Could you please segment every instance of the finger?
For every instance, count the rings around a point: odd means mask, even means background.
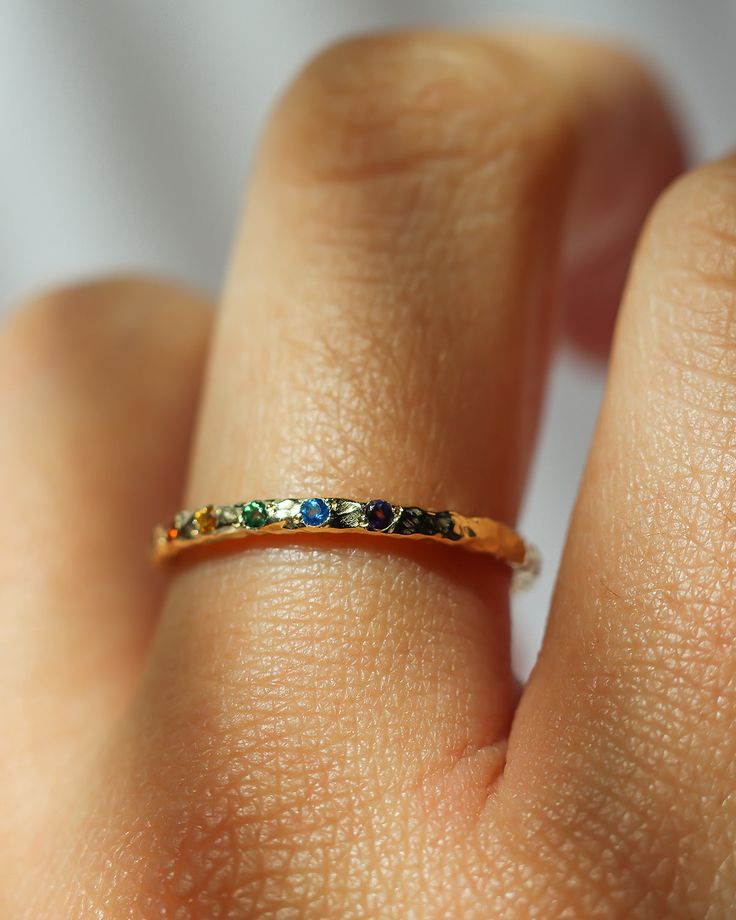
[[[563,247],[561,289],[562,324],[567,340],[594,357],[607,357],[615,320],[631,257],[645,219],[658,194],[682,171],[685,157],[684,145],[661,86],[633,60],[616,71],[600,65],[600,47],[594,43],[575,43],[574,66],[570,67],[570,40],[564,37],[522,35],[514,37],[529,49],[536,40],[539,52],[562,77],[567,76],[578,99],[578,117],[588,152],[579,164],[570,207],[571,214]]]
[[[578,147],[578,94],[541,56],[470,38],[422,35],[356,42],[321,57],[287,94],[271,124],[261,153],[215,339],[188,497],[190,505],[256,496],[337,494],[464,510],[514,520],[529,458],[547,357],[562,229]],[[258,914],[259,897],[287,903],[296,880],[274,862],[299,839],[314,862],[303,898],[325,898],[324,882],[336,871],[335,903],[364,896],[345,887],[349,839],[366,865],[381,833],[393,858],[401,841],[416,849],[402,804],[409,789],[439,800],[447,773],[463,814],[472,815],[498,772],[515,693],[508,663],[507,574],[501,566],[462,554],[315,537],[298,543],[254,542],[247,550],[201,561],[176,575],[132,727],[140,746],[132,752],[133,814],[146,814],[157,838],[147,866],[152,878],[183,847],[190,865],[203,866],[213,838],[198,832],[213,807],[233,834],[224,842],[229,882],[243,913]],[[601,66],[628,71],[625,60],[601,53]],[[345,824],[346,845],[318,840]],[[263,853],[257,843],[265,826],[275,845]],[[231,827],[232,809],[248,811],[246,822]],[[217,895],[202,876],[206,897]]]
[[[627,80],[607,80],[596,59],[598,49],[589,45],[586,57],[581,53],[576,70],[581,86],[594,85],[596,96],[609,97],[608,107],[623,114],[619,119],[602,124],[607,112],[600,106],[589,106],[585,130],[591,144],[600,148],[590,155],[578,178],[569,235],[563,257],[562,300],[564,329],[568,339],[588,354],[605,358],[608,354],[615,321],[633,251],[646,217],[656,198],[682,171],[684,164],[683,145],[668,106],[658,85],[634,66],[630,68]],[[637,105],[626,104],[635,94]]]
[[[736,642],[733,515],[736,378],[733,319],[736,300],[736,162],[733,158],[696,171],[674,186],[658,204],[641,244],[617,333],[610,382],[574,517],[544,649],[511,734],[507,780],[510,795],[524,785],[529,826],[536,826],[535,849],[554,839],[559,852],[562,839],[571,865],[583,866],[605,842],[612,871],[593,883],[577,878],[581,893],[593,889],[605,903],[617,903],[621,916],[636,916],[635,905],[648,905],[642,916],[727,916],[736,900],[732,860],[734,850],[736,762],[733,756],[733,726],[736,719]]]
[[[3,635],[0,650],[3,785],[6,818],[11,806],[44,807],[45,797],[27,793],[48,783],[60,766],[76,759],[130,690],[161,598],[164,579],[148,567],[144,543],[156,510],[164,511],[180,489],[210,312],[200,297],[155,281],[114,279],[69,288],[35,299],[12,317],[0,336],[0,480],[3,484],[3,525],[0,529],[0,620]]]

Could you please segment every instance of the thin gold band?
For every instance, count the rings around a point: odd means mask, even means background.
[[[540,569],[540,558],[537,550],[509,526],[489,518],[465,516],[453,511],[440,511],[395,505],[379,498],[365,502],[335,497],[311,497],[255,500],[225,505],[208,505],[193,511],[180,511],[170,524],[157,526],[153,535],[152,558],[157,562],[196,545],[227,539],[236,539],[267,533],[293,533],[297,531],[317,531],[337,533],[362,532],[375,535],[429,540],[458,546],[477,552],[487,553],[508,564],[513,570],[512,587],[516,590],[530,584]]]

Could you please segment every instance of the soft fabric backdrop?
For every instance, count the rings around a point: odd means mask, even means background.
[[[736,127],[733,91],[736,81],[736,4],[723,0],[699,4],[686,0],[536,0],[445,0],[133,0],[99,3],[88,0],[0,0],[0,106],[3,140],[0,150],[0,313],[39,288],[84,276],[129,269],[167,273],[214,292],[219,285],[252,151],[268,107],[290,76],[320,47],[353,32],[424,24],[489,27],[495,22],[549,24],[597,33],[636,47],[657,66],[669,85],[690,134],[694,160],[720,153],[733,143]],[[547,569],[537,588],[516,602],[514,662],[521,677],[529,671],[538,648],[553,576],[603,386],[602,370],[570,354],[561,355],[555,368],[540,450],[521,525],[543,548]]]

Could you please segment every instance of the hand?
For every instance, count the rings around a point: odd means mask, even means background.
[[[639,248],[618,325],[608,390],[571,528],[541,659],[519,703],[509,664],[507,568],[457,549],[358,537],[262,538],[164,573],[150,569],[145,553],[151,525],[179,508],[249,497],[313,493],[378,497],[514,521],[525,481],[552,341],[571,332],[600,350],[642,215],[680,167],[676,135],[650,79],[626,57],[597,46],[543,37],[416,34],[353,41],[321,56],[288,89],[266,131],[214,334],[207,344],[210,310],[197,297],[160,282],[118,279],[52,293],[11,319],[0,343],[0,415],[3,809],[4,918],[80,918],[711,918],[734,916],[736,814],[733,469],[736,438],[736,162],[727,159],[682,179],[657,203]],[[196,404],[200,416],[191,455],[187,447]]]

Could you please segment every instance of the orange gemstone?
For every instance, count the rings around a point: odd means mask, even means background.
[[[179,533],[177,527],[172,527],[167,530],[167,539],[172,540],[176,539]]]
[[[194,515],[194,519],[197,525],[198,531],[203,534],[210,533],[215,530],[217,523],[217,513],[212,505],[208,505],[198,510]]]

